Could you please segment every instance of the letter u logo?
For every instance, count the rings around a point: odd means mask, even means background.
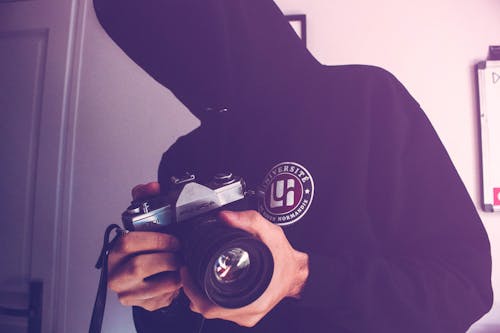
[[[294,205],[295,201],[295,190],[294,192],[295,184],[295,179],[286,179],[286,188],[285,185],[285,180],[279,180],[275,182],[275,183],[271,185],[270,208],[276,208],[285,206],[290,207]]]

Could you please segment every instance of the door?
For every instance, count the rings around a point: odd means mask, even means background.
[[[55,319],[58,314],[58,281],[60,263],[58,253],[61,241],[61,217],[64,213],[63,202],[63,155],[65,147],[65,133],[68,108],[67,100],[69,88],[72,23],[74,2],[67,0],[36,0],[32,1],[0,0],[0,154],[1,158],[0,187],[0,197],[3,209],[0,237],[0,306],[22,310],[28,306],[29,281],[38,280],[43,281],[43,332],[55,332]],[[0,332],[27,332],[27,320],[7,316],[0,316]]]

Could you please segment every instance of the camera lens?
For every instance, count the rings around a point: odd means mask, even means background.
[[[240,248],[232,248],[222,253],[218,258],[215,263],[214,268],[214,273],[218,281],[222,283],[232,283],[237,280],[245,278],[248,269],[250,265],[250,260],[248,252]]]
[[[266,245],[252,235],[242,230],[228,227],[219,222],[211,223],[198,222],[197,226],[190,228],[189,235],[183,240],[184,247],[185,261],[192,276],[200,288],[210,300],[222,307],[229,308],[240,308],[253,302],[266,290],[271,280],[274,268],[274,263],[271,252]]]

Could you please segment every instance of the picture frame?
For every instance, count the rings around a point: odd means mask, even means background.
[[[306,46],[307,44],[307,36],[306,19],[306,15],[304,14],[297,14],[293,15],[287,15],[285,16],[292,27],[299,37],[303,41]]]

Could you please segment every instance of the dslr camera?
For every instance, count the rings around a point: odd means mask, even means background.
[[[229,173],[221,173],[215,175],[209,183],[199,184],[193,174],[186,174],[183,178],[172,177],[168,192],[164,194],[132,201],[131,205],[122,213],[122,221],[125,228],[130,231],[156,231],[172,234],[181,240],[183,259],[193,279],[210,300],[224,308],[240,308],[253,302],[265,291],[269,284],[273,273],[274,263],[271,253],[267,246],[248,232],[228,226],[218,219],[218,211],[223,210],[242,210],[251,208],[256,195],[251,191],[246,191],[244,179]]]

